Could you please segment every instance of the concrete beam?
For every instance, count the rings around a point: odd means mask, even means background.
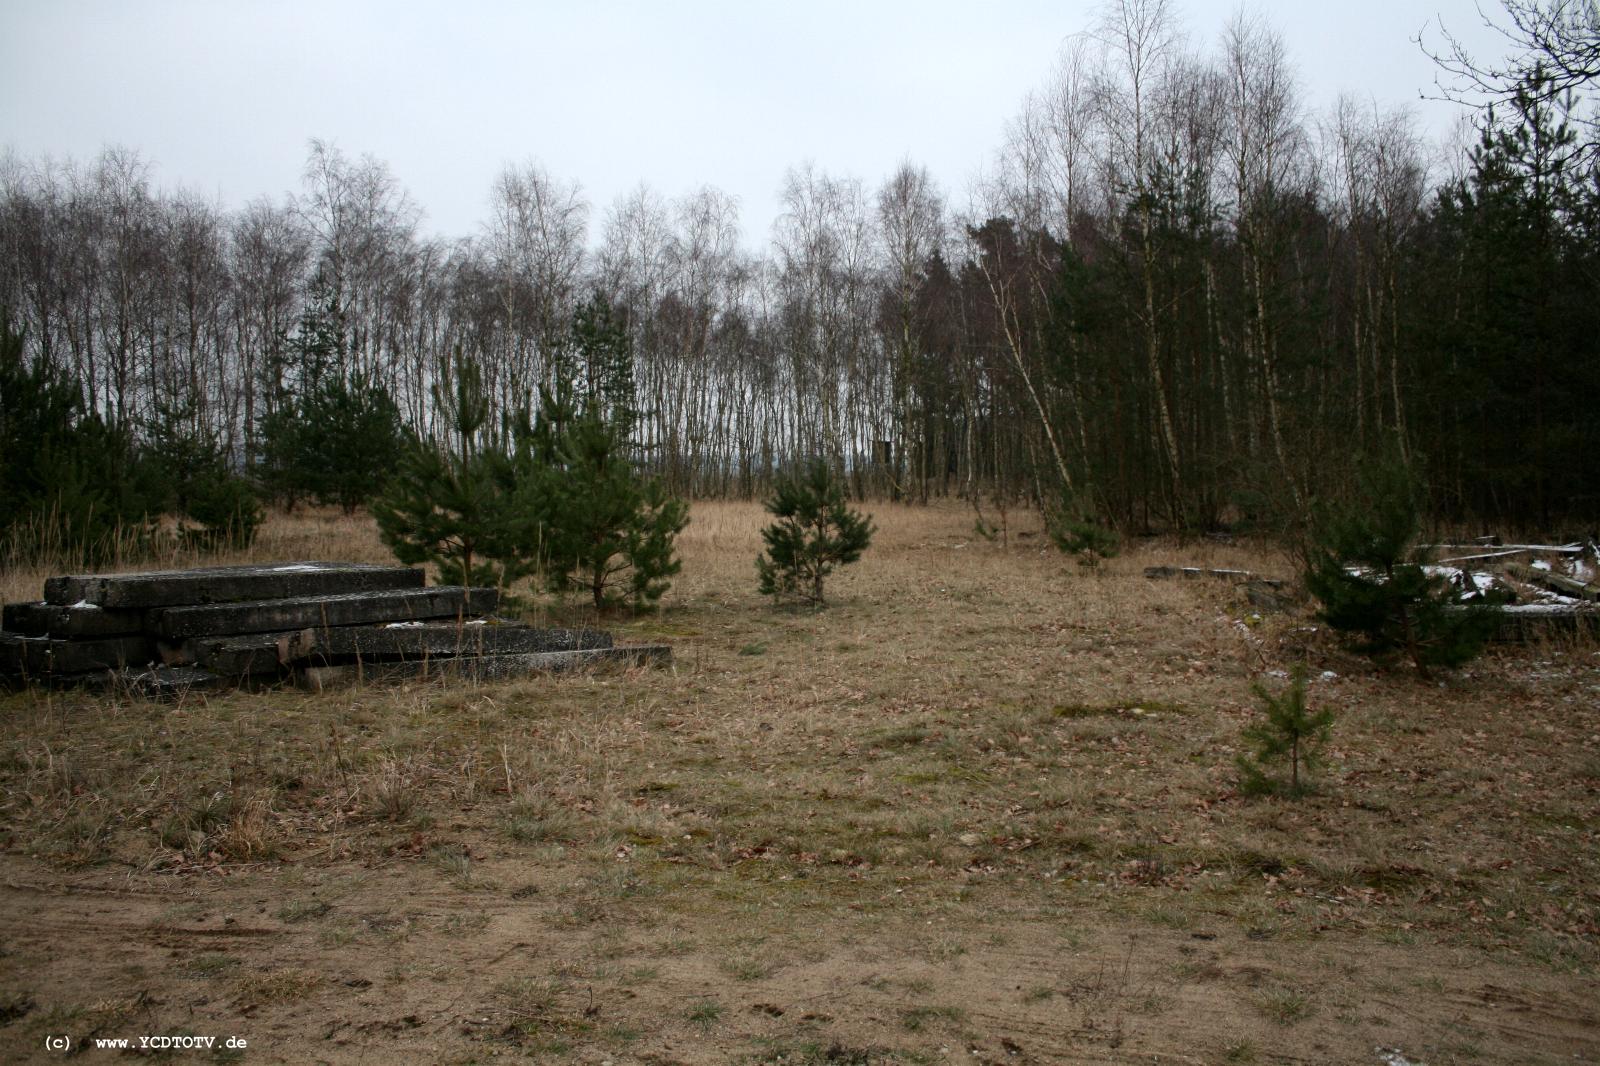
[[[133,635],[143,631],[146,620],[145,611],[107,609],[91,604],[80,606],[64,606],[38,602],[5,604],[0,615],[0,629],[30,636],[51,636],[65,638],[88,638]]]
[[[508,679],[542,673],[556,673],[607,666],[667,666],[672,662],[671,647],[666,645],[638,645],[586,650],[454,657],[418,662],[365,663],[330,666],[307,666],[296,669],[296,681],[301,687],[316,691],[363,682],[380,683],[427,679],[484,681]]]
[[[472,617],[492,613],[498,603],[498,590],[491,588],[466,588],[451,586],[429,587],[202,605],[169,607],[159,613],[159,633],[168,640],[204,636],[221,636],[401,621]]]
[[[107,608],[141,608],[234,602],[305,596],[320,596],[392,589],[419,588],[425,583],[423,570],[383,565],[310,561],[262,565],[201,568],[187,570],[51,577],[44,584],[45,601],[54,605],[93,604]]]
[[[285,662],[311,658],[416,659],[444,656],[542,652],[608,648],[613,646],[612,636],[604,631],[536,628],[518,624],[476,620],[463,623],[407,622],[382,625],[308,629],[292,635],[283,650]]]

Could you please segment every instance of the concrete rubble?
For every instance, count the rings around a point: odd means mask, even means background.
[[[0,683],[114,686],[153,696],[169,696],[193,690],[294,683],[317,691],[335,684],[432,678],[489,680],[602,665],[668,665],[672,650],[666,645],[619,646],[603,631],[537,628],[493,616],[500,599],[497,589],[426,586],[423,571],[405,567],[310,561],[267,565],[56,577],[46,580],[42,602],[6,604],[0,617]]]

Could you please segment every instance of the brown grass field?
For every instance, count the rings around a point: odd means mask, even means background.
[[[659,614],[602,619],[624,639],[671,641],[675,668],[491,684],[232,693],[161,703],[77,691],[0,694],[0,1060],[54,1062],[46,1037],[243,1037],[248,1051],[172,1051],[171,1061],[717,1063],[1563,1063],[1600,1061],[1600,653],[1594,644],[1503,647],[1433,686],[1346,653],[1303,610],[1261,617],[1226,583],[1143,579],[1152,562],[1234,565],[1288,577],[1289,561],[1264,549],[1147,543],[1087,574],[1053,550],[1026,517],[1005,546],[974,538],[970,510],[874,505],[879,537],[861,563],[833,577],[826,611],[774,608],[755,593],[760,507],[702,502],[680,542],[685,568]],[[1304,661],[1312,668],[1311,700],[1338,713],[1317,792],[1301,800],[1241,797],[1234,758],[1258,705],[1250,683]],[[317,514],[272,520],[251,558],[387,560],[370,524]],[[6,599],[36,597],[44,571],[0,577]],[[546,604],[533,619],[571,624],[583,611]]]

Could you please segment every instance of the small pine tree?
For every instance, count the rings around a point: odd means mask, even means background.
[[[1276,696],[1258,681],[1251,688],[1262,702],[1265,719],[1247,726],[1242,737],[1253,749],[1249,755],[1239,755],[1237,763],[1241,776],[1241,791],[1253,795],[1277,793],[1299,796],[1310,787],[1306,777],[1317,765],[1322,747],[1328,738],[1333,721],[1331,708],[1311,713],[1306,702],[1306,669],[1298,665],[1292,673],[1289,687]],[[1272,775],[1272,767],[1287,762],[1290,777],[1287,783]]]
[[[630,595],[636,611],[657,602],[670,586],[668,579],[680,573],[682,563],[674,554],[675,538],[688,523],[688,505],[683,499],[671,496],[660,479],[652,479],[645,484],[633,522],[630,526],[625,553],[631,564],[630,579]]]
[[[457,351],[454,359],[440,369],[449,386],[435,385],[434,399],[451,433],[451,449],[420,438],[413,439],[405,450],[398,469],[371,507],[382,537],[401,562],[413,565],[430,561],[437,565],[440,582],[447,584],[504,586],[524,575],[516,545],[520,540],[510,502],[516,498],[512,463],[488,432],[489,406],[478,368]]]
[[[767,511],[779,520],[761,531],[768,550],[757,559],[760,592],[776,600],[795,594],[811,604],[824,603],[824,579],[835,567],[857,562],[868,545],[875,530],[869,518],[847,507],[842,483],[835,479],[827,462],[815,461],[801,474],[778,479],[773,497],[764,503]]]
[[[546,571],[551,587],[558,591],[581,587],[589,592],[596,608],[613,606],[628,598],[640,609],[657,601],[681,566],[672,551],[675,538],[689,520],[686,502],[668,495],[660,481],[640,479],[628,458],[624,422],[607,419],[598,401],[591,401],[580,416],[566,417],[548,396],[540,420],[545,428],[564,421],[562,432],[542,428],[535,433],[551,451],[544,475]]]
[[[1061,506],[1048,520],[1048,531],[1057,548],[1067,554],[1076,555],[1082,564],[1089,567],[1097,567],[1100,560],[1116,556],[1120,550],[1120,539],[1115,531],[1099,522],[1091,509],[1083,505],[1070,494],[1064,494]]]
[[[134,475],[147,499],[159,510],[177,516],[179,534],[185,542],[204,549],[249,547],[263,518],[255,488],[231,468],[226,448],[200,419],[198,405],[192,398],[176,404],[157,403],[152,417],[144,423],[146,442],[139,452]]]
[[[1409,657],[1424,679],[1431,679],[1430,666],[1456,666],[1476,656],[1496,626],[1493,613],[1482,606],[1460,608],[1448,578],[1428,574],[1414,559],[1413,546],[1420,524],[1419,485],[1397,457],[1362,462],[1358,469],[1357,505],[1320,508],[1313,527],[1305,574],[1307,589],[1322,602],[1320,617],[1335,629],[1360,635],[1361,650],[1377,656],[1399,650]]]

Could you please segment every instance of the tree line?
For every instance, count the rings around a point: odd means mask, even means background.
[[[991,162],[960,204],[911,161],[874,187],[806,164],[784,176],[781,215],[764,250],[746,246],[734,197],[709,186],[673,199],[642,186],[597,215],[578,187],[530,163],[506,167],[490,190],[490,214],[477,233],[456,240],[423,236],[419,210],[384,163],[312,141],[300,192],[231,211],[190,192],[157,188],[148,161],[116,148],[85,165],[6,157],[0,165],[0,300],[25,336],[27,362],[77,384],[84,413],[130,438],[195,440],[281,497],[295,498],[284,468],[339,466],[337,432],[313,448],[289,429],[335,407],[443,443],[452,428],[436,400],[462,360],[480,380],[492,424],[508,425],[603,349],[583,342],[583,322],[600,313],[622,333],[634,406],[628,445],[640,465],[676,495],[753,497],[816,456],[828,460],[858,495],[1023,499],[1136,531],[1289,525],[1319,498],[1349,490],[1353,455],[1393,450],[1425,477],[1436,517],[1538,527],[1592,519],[1600,502],[1600,423],[1587,410],[1600,384],[1600,179],[1595,168],[1592,79],[1539,60],[1540,38],[1523,41],[1533,59],[1500,81],[1458,50],[1442,60],[1501,90],[1478,109],[1466,150],[1433,152],[1409,111],[1345,97],[1325,115],[1308,110],[1279,34],[1263,20],[1240,14],[1203,47],[1189,41],[1165,0],[1113,0],[1020,106]],[[1581,46],[1596,39],[1593,5],[1510,0],[1511,15],[1549,13]]]

